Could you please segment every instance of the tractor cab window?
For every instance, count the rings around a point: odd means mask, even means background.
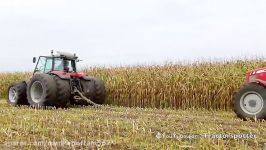
[[[57,70],[69,72],[75,72],[75,61],[73,60],[64,59],[60,58],[55,58],[54,63],[55,63],[54,66],[54,70]]]
[[[75,72],[75,61],[73,60],[67,60],[66,64],[65,65],[65,66],[69,73],[70,72]]]
[[[59,58],[55,58],[54,61],[54,70],[64,70],[64,68],[63,59]]]
[[[46,73],[52,70],[52,58],[40,57],[38,63],[36,67],[35,72],[44,73]]]
[[[45,71],[43,72],[47,73],[52,70],[52,64],[53,66],[52,60],[53,62],[52,58],[47,58],[45,67]]]

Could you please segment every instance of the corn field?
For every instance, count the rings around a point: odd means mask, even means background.
[[[201,62],[189,64],[180,64],[168,63],[163,65],[143,66],[116,67],[112,68],[96,67],[87,68],[82,71],[86,72],[89,76],[97,76],[102,78],[105,82],[108,93],[107,103],[113,105],[135,107],[166,108],[179,108],[183,109],[190,108],[200,108],[217,110],[218,109],[227,110],[231,108],[231,104],[233,92],[237,90],[245,81],[245,75],[247,71],[258,67],[262,67],[266,66],[266,62],[262,59],[246,60],[241,60],[218,62]],[[26,72],[22,73],[0,73],[0,96],[6,98],[6,92],[9,85],[13,82],[29,78],[32,74]]]

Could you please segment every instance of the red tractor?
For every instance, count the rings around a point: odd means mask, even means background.
[[[246,83],[239,91],[235,93],[233,102],[234,106],[234,110],[238,117],[239,117],[245,120],[249,118],[250,119],[266,119],[266,67],[262,68],[259,68],[254,70],[247,73],[246,78]]]
[[[28,105],[41,107],[44,106],[65,107],[69,105],[69,104],[78,105],[103,104],[105,101],[105,95],[106,95],[104,83],[101,79],[92,77],[88,77],[85,73],[79,73],[76,68],[76,64],[79,60],[77,56],[73,54],[62,52],[58,52],[55,56],[52,51],[50,56],[40,56],[37,62],[33,75],[29,80],[16,83],[12,84],[8,89],[8,103],[15,106],[18,105]],[[36,63],[36,58],[34,57],[32,62]]]

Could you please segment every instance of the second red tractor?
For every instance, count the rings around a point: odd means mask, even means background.
[[[246,74],[246,83],[239,91],[235,93],[233,103],[234,110],[238,117],[239,117],[245,120],[248,119],[266,119],[266,67],[264,68],[259,68],[251,71]]]

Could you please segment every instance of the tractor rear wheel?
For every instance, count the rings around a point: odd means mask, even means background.
[[[68,94],[64,92],[66,92],[68,87],[66,86],[67,84],[53,75],[45,74],[35,74],[29,83],[27,87],[27,95],[30,105],[35,106],[47,106],[64,107],[67,105],[69,98],[67,98]]]
[[[101,79],[97,78],[94,78],[94,82],[95,94],[93,99],[91,100],[94,102],[98,104],[103,104],[105,101],[106,95],[106,91],[104,83]]]
[[[266,119],[266,91],[265,87],[256,83],[249,83],[241,88],[234,96],[234,102],[233,100],[234,107],[234,111],[237,115],[238,117],[242,119],[247,120],[247,118],[254,119]]]
[[[9,85],[8,92],[8,97],[7,102],[12,105],[14,106],[19,105],[28,105],[28,103],[26,93],[26,88],[27,86],[25,82],[23,81],[24,82],[15,83],[10,86]]]
[[[106,92],[104,83],[101,79],[97,78],[91,78],[91,80],[83,80],[81,81],[81,85],[83,89],[83,92],[84,96],[93,101],[94,103],[99,104],[103,104],[105,101],[106,96]],[[81,103],[84,104],[88,105],[88,103],[86,102]]]
[[[66,107],[67,105],[70,101],[70,94],[71,92],[70,87],[69,80],[64,80],[55,75],[54,78],[53,76],[55,82],[56,82],[57,91],[57,95],[56,96],[57,100],[55,101],[56,105],[56,106],[61,107]]]

